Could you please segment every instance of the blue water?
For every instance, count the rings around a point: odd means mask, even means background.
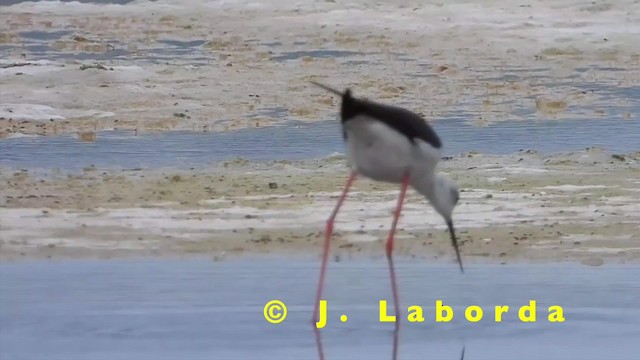
[[[340,129],[337,121],[324,121],[313,123],[290,122],[285,125],[216,133],[175,132],[147,134],[132,137],[132,132],[116,131],[98,133],[96,142],[83,142],[73,135],[0,139],[0,166],[49,169],[55,168],[78,170],[91,165],[103,168],[129,168],[168,167],[183,168],[205,166],[239,157],[257,161],[290,159],[289,160],[324,157],[332,153],[344,151]],[[458,114],[447,119],[431,123],[444,141],[444,155],[448,156],[471,151],[494,154],[509,154],[524,149],[532,149],[546,153],[579,150],[594,146],[602,147],[613,153],[622,153],[640,150],[640,127],[634,120],[602,119],[571,121],[511,121],[484,127],[476,127],[466,123],[465,114]]]
[[[291,360],[316,359],[316,344],[309,323],[320,263],[277,259],[273,260],[216,262],[204,260],[26,262],[0,265],[0,357],[4,360],[72,360],[251,359]],[[454,264],[440,265],[399,261],[397,267],[401,304],[405,317],[409,305],[423,306],[425,322],[409,324],[404,317],[399,338],[399,360],[424,359],[459,359],[462,346],[466,346],[465,359],[626,360],[638,359],[640,352],[640,282],[640,266],[604,266],[595,268],[576,265],[531,266],[527,265],[468,265],[463,276]],[[392,306],[386,259],[330,263],[324,299],[328,301],[328,324],[321,332],[326,359],[391,359],[393,324],[379,322],[379,300],[384,299]],[[273,299],[282,300],[288,307],[288,316],[280,325],[268,324],[263,317],[263,305]],[[455,316],[450,323],[435,323],[434,306],[437,299],[452,307]],[[518,309],[530,300],[537,300],[536,322],[524,323],[518,319]],[[479,305],[485,312],[481,322],[469,323],[464,316],[465,307]],[[565,323],[549,323],[547,307],[559,304],[564,310]],[[501,323],[494,322],[495,305],[510,305]],[[343,313],[349,317],[345,324],[337,320]]]

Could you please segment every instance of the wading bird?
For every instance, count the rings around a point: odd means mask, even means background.
[[[395,231],[400,214],[406,191],[409,185],[426,198],[432,206],[444,219],[449,229],[451,240],[462,273],[464,272],[454,228],[452,214],[459,200],[459,191],[456,183],[447,175],[435,172],[435,168],[441,157],[441,140],[431,126],[419,115],[407,109],[353,97],[350,89],[341,92],[321,83],[311,81],[309,82],[341,97],[342,101],[340,112],[343,139],[345,143],[347,162],[351,170],[343,190],[334,209],[326,223],[323,254],[312,323],[318,322],[318,311],[322,293],[334,220],[352,185],[357,176],[362,176],[376,181],[401,184],[400,192],[391,227],[386,244],[386,255],[388,260],[396,315],[396,332],[399,328],[399,304],[394,266],[392,256]]]

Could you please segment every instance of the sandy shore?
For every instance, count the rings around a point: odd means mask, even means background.
[[[3,188],[0,211],[1,259],[8,260],[39,258],[153,256],[181,256],[206,255],[218,260],[231,256],[271,253],[312,256],[320,254],[324,222],[333,207],[346,175],[343,157],[337,156],[326,159],[297,162],[253,163],[240,161],[223,163],[216,167],[189,171],[104,171],[89,167],[80,175],[57,173],[37,174],[30,171],[2,169],[0,178]],[[465,154],[443,161],[440,166],[461,184],[461,203],[455,213],[455,222],[462,244],[463,261],[580,261],[594,266],[607,262],[637,262],[640,257],[640,153],[612,157],[596,148],[581,152],[544,156],[528,150],[509,156]],[[383,240],[389,227],[398,189],[394,186],[361,180],[356,185],[337,222],[333,251],[335,261],[357,255],[383,256]],[[417,193],[410,192],[399,228],[397,254],[434,260],[454,261],[444,223]]]
[[[350,1],[348,5],[333,1],[305,1],[290,3],[271,1],[188,1],[167,0],[154,2],[136,1],[125,6],[49,2],[25,3],[2,8],[0,15],[0,44],[10,46],[0,64],[0,137],[26,133],[46,135],[114,129],[218,131],[263,126],[288,119],[315,121],[335,117],[335,98],[305,83],[312,78],[339,88],[353,86],[357,95],[405,105],[433,120],[452,110],[469,112],[468,121],[479,126],[498,121],[519,119],[534,112],[539,119],[581,119],[607,115],[635,121],[637,98],[624,91],[640,83],[638,68],[640,64],[640,3],[631,0],[606,3],[584,3],[569,1],[484,2]],[[46,43],[44,60],[38,60],[28,47],[33,32],[62,33]],[[193,51],[186,55],[178,50]]]

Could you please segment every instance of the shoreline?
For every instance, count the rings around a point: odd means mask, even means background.
[[[31,174],[27,171],[14,172],[0,168],[0,181],[8,185],[0,209],[3,225],[0,229],[2,261],[35,258],[118,258],[143,255],[154,257],[208,256],[214,260],[249,255],[320,256],[324,223],[343,185],[346,169],[342,155],[328,158],[304,161],[259,163],[233,162],[211,168],[177,171],[168,170],[106,171],[95,169],[78,174]],[[440,170],[449,173],[460,185],[462,202],[454,214],[463,258],[511,263],[521,260],[539,262],[575,261],[592,264],[636,262],[640,259],[639,234],[640,222],[640,152],[622,155],[623,161],[595,148],[583,151],[551,156],[530,152],[501,156],[466,154],[448,158],[440,163]],[[396,186],[359,180],[336,221],[331,258],[383,256],[383,247],[397,195]],[[443,222],[417,194],[410,190],[399,225],[395,255],[453,262],[447,231]]]
[[[7,265],[90,263],[101,263],[176,262],[203,262],[241,264],[260,262],[268,263],[279,263],[283,261],[296,264],[306,264],[317,265],[319,270],[321,262],[321,244],[316,254],[302,253],[292,253],[288,254],[272,253],[236,254],[232,253],[210,254],[159,254],[103,252],[99,254],[95,253],[79,256],[75,253],[67,255],[60,253],[30,253],[24,256],[18,253],[0,254],[0,266]],[[474,268],[517,267],[594,267],[613,268],[618,267],[640,269],[640,260],[635,259],[621,261],[609,259],[603,260],[597,256],[583,259],[516,259],[506,260],[489,257],[467,256],[463,261],[465,273]],[[350,265],[357,266],[362,265],[377,264],[382,267],[388,266],[383,243],[381,243],[377,252],[369,254],[347,254],[346,256],[330,257],[328,261],[328,267],[340,265]],[[461,273],[453,253],[451,258],[441,258],[435,259],[424,256],[398,254],[394,253],[393,259],[396,266],[412,265],[416,264],[436,268],[446,268],[451,267],[452,272]]]

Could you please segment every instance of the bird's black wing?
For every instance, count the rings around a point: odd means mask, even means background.
[[[328,86],[314,81],[309,82],[324,89],[334,94],[342,97],[341,114],[341,122],[344,123],[350,119],[358,115],[366,115],[382,122],[404,135],[413,143],[418,139],[423,141],[438,149],[442,147],[441,140],[432,127],[419,115],[407,109],[396,106],[388,105],[362,99],[357,99],[352,96],[350,89],[341,92]],[[343,139],[347,139],[347,135],[343,127]]]
[[[388,105],[366,100],[352,98],[348,92],[343,97],[343,105],[342,114],[343,122],[354,116],[361,115],[365,115],[376,119],[384,123],[407,137],[412,142],[419,139],[438,149],[442,147],[442,143],[435,131],[421,116],[407,109],[396,106]]]

